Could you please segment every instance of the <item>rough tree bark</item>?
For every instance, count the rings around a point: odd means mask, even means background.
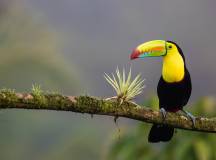
[[[31,93],[16,93],[11,90],[0,90],[0,108],[3,109],[9,108],[26,109],[41,109],[63,111],[68,111],[84,113],[113,116],[116,118],[119,117],[124,117],[149,123],[166,124],[173,126],[173,127],[187,130],[205,132],[216,133],[216,118],[205,118],[197,117],[195,126],[193,126],[191,120],[184,116],[177,113],[168,113],[164,121],[159,111],[154,111],[146,107],[137,105],[129,102],[125,102],[120,105],[117,101],[113,100],[106,100],[95,97],[85,96],[65,96],[58,94],[49,94],[37,93],[39,94]]]

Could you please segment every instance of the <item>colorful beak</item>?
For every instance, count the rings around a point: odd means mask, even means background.
[[[141,53],[138,49],[134,49],[130,57],[131,59],[132,60],[138,58],[141,54]]]
[[[165,56],[167,52],[166,49],[166,41],[162,40],[154,40],[152,41],[146,42],[140,45],[135,49],[133,51],[130,57],[131,59],[132,60],[138,58],[152,57]]]

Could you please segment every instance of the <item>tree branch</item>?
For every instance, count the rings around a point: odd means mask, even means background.
[[[149,123],[166,124],[174,127],[187,130],[205,132],[216,133],[216,118],[196,118],[196,123],[194,127],[193,126],[191,120],[182,115],[175,113],[168,113],[164,122],[160,112],[151,110],[146,107],[142,107],[135,104],[129,102],[125,102],[120,105],[117,101],[113,100],[108,100],[100,99],[95,97],[83,96],[64,96],[59,94],[27,93],[16,93],[11,90],[0,90],[0,109],[6,108],[29,109],[41,109],[63,111],[68,111],[84,113],[113,116],[115,117],[124,117],[145,122]]]

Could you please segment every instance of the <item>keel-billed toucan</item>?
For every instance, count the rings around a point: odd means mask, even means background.
[[[189,113],[183,110],[183,108],[187,103],[190,97],[192,88],[190,75],[186,67],[185,58],[182,51],[178,45],[174,42],[170,41],[158,40],[154,40],[142,44],[137,47],[133,51],[131,55],[131,59],[150,57],[157,57],[159,56],[163,57],[162,75],[159,81],[157,88],[157,92],[159,99],[159,104],[160,110],[165,118],[166,111],[171,112],[176,112],[181,110],[187,114],[187,116],[191,118],[194,124],[196,119]],[[174,132],[174,128],[168,125],[154,124],[151,129],[149,134],[148,141],[151,142],[169,141],[172,137]]]

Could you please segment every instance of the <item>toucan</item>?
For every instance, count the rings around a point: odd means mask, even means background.
[[[131,59],[136,59],[138,58],[143,59],[147,57],[163,57],[162,74],[158,83],[157,89],[157,93],[159,100],[159,105],[160,111],[165,119],[166,115],[166,112],[172,112],[183,111],[192,121],[195,126],[195,117],[190,113],[182,109],[187,104],[191,94],[192,86],[190,74],[186,66],[185,58],[181,49],[176,43],[172,41],[158,40],[153,40],[144,43],[135,48],[130,56]],[[160,141],[165,142],[169,141],[173,137],[174,131],[174,127],[168,125],[162,124],[153,124],[149,134],[148,141],[153,143],[160,142]]]

